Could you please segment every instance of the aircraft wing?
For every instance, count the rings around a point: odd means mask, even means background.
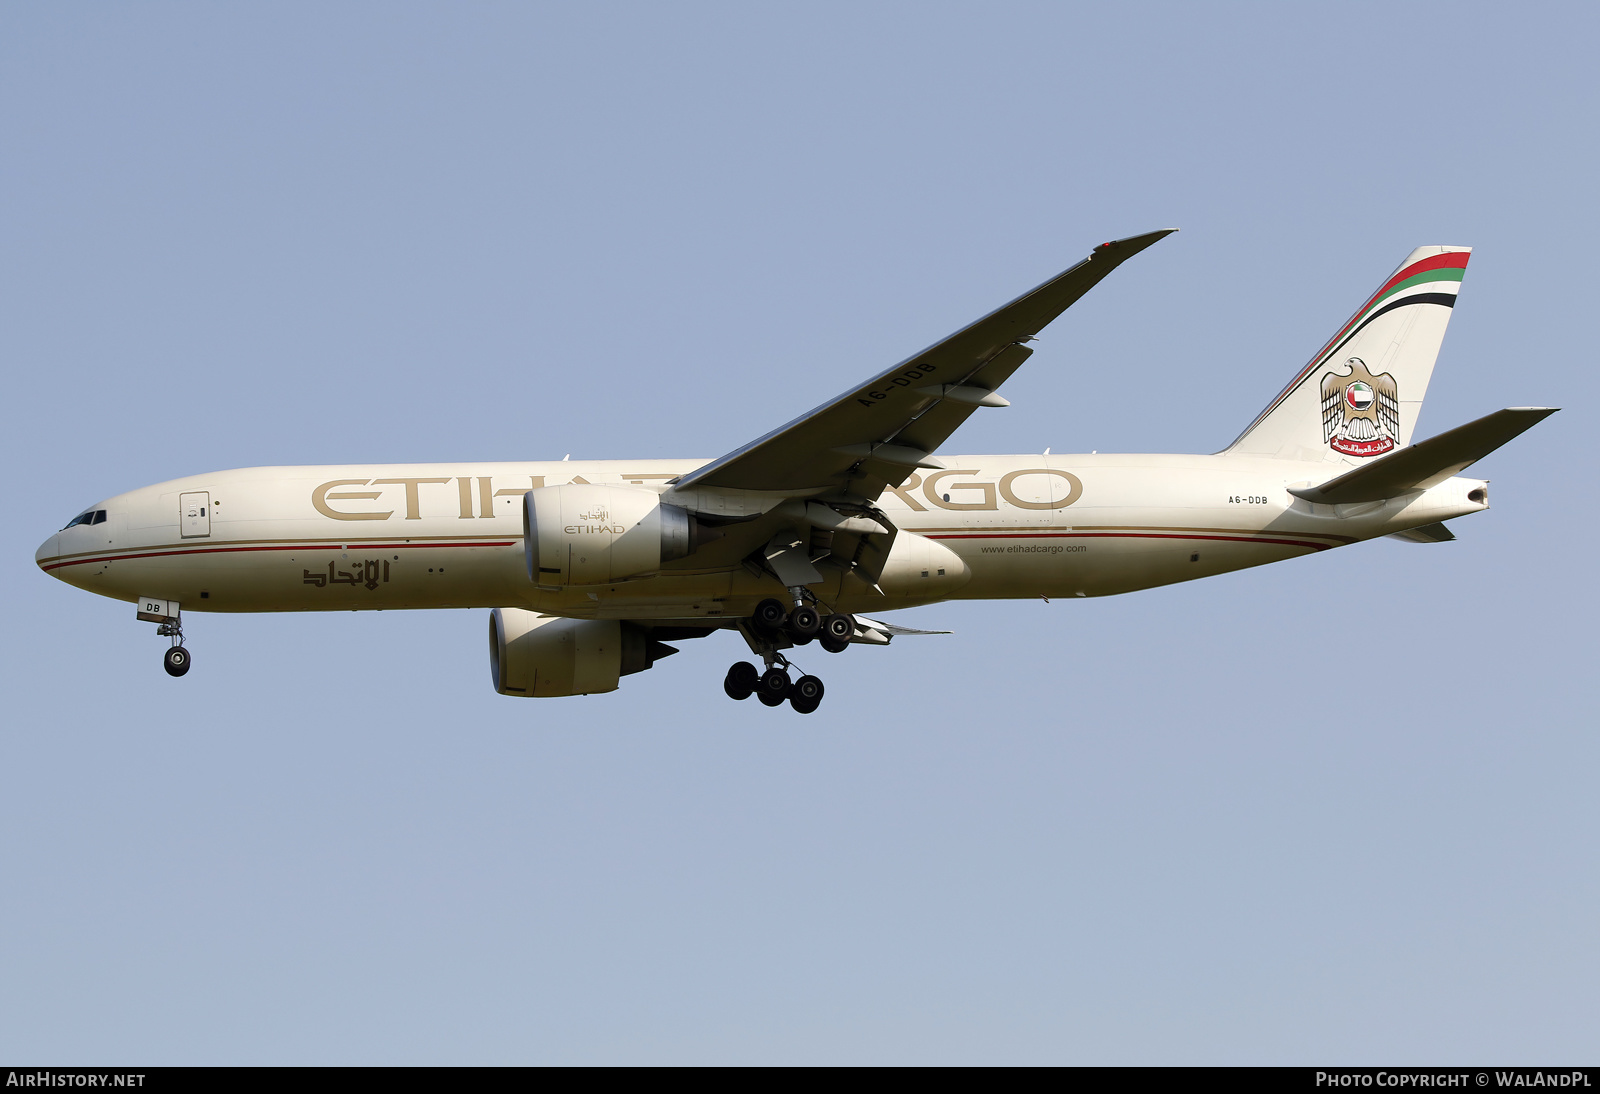
[[[873,503],[887,485],[900,485],[916,467],[941,467],[930,455],[981,405],[1003,406],[1007,403],[992,392],[1032,353],[1024,344],[1119,265],[1173,231],[1162,230],[1099,245],[1086,259],[954,334],[780,428],[692,472],[674,484],[675,490],[736,490],[802,496],[826,493]]]

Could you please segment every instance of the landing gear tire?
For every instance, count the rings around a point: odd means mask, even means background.
[[[770,635],[778,634],[784,629],[788,616],[787,610],[781,602],[769,597],[758,604],[752,616],[752,623],[757,630]]]
[[[822,619],[816,609],[806,605],[801,605],[790,612],[785,629],[789,637],[798,645],[802,645],[817,637],[822,625]]]
[[[820,645],[826,652],[833,653],[840,653],[847,649],[850,644],[848,640],[839,640],[835,639],[830,636],[825,635],[818,639]]]
[[[752,663],[742,661],[736,663],[728,670],[724,683],[725,693],[732,699],[741,701],[753,695],[761,675]]]
[[[819,706],[825,691],[822,681],[815,676],[805,675],[795,681],[790,691],[789,700],[792,707],[797,713],[806,714],[814,712]]]
[[[831,614],[823,619],[821,627],[821,636],[824,640],[824,647],[828,648],[826,640],[831,639],[837,644],[848,644],[855,632],[855,622],[852,616],[847,614]],[[836,649],[829,652],[838,652]]]
[[[756,695],[762,703],[768,706],[778,706],[789,697],[791,685],[788,675],[782,668],[772,667],[762,674],[757,684]]]
[[[171,646],[163,655],[163,667],[170,676],[180,677],[186,674],[190,669],[192,659],[184,646]]]

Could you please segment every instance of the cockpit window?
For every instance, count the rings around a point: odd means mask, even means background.
[[[93,525],[103,523],[107,520],[107,510],[89,510],[79,515],[66,525],[63,531],[72,527],[82,525]]]

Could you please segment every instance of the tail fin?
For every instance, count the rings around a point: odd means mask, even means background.
[[[1471,248],[1431,246],[1416,249],[1225,452],[1292,459],[1356,462],[1408,446],[1469,256]]]

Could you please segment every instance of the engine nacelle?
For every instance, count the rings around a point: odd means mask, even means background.
[[[932,600],[950,596],[971,580],[972,572],[962,558],[938,542],[902,529],[897,533],[878,583],[887,596]]]
[[[706,537],[687,510],[661,502],[657,493],[632,487],[580,484],[569,484],[530,490],[524,497],[525,552],[530,579],[540,588],[556,590],[572,586],[603,585],[656,574],[663,563],[687,556]]]
[[[617,620],[582,620],[551,616],[514,608],[493,609],[490,616],[490,648],[492,681],[500,695],[550,697],[600,693],[617,690],[619,677],[648,669],[655,661],[678,650],[650,638],[643,628]]]

